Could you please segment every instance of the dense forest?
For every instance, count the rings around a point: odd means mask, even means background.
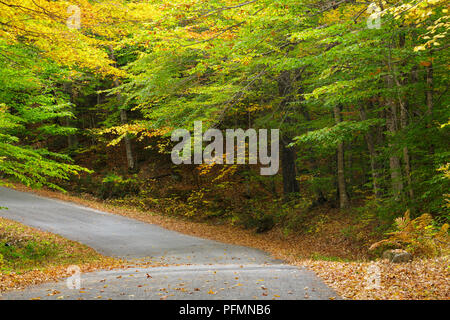
[[[215,0],[137,1],[115,0],[96,1],[82,0],[0,0],[0,175],[5,179],[38,188],[47,187],[91,196],[111,202],[197,221],[219,221],[250,228],[262,233],[277,227],[288,233],[304,232],[304,224],[317,212],[339,211],[354,218],[355,226],[369,225],[371,231],[381,235],[400,227],[398,218],[415,219],[425,232],[447,231],[449,215],[450,158],[449,59],[448,29],[450,25],[447,2],[442,0],[342,1],[301,0]],[[204,129],[280,129],[280,170],[276,176],[260,175],[260,164],[210,164],[174,165],[171,160],[171,132],[180,128],[193,131],[195,121],[202,121]]]

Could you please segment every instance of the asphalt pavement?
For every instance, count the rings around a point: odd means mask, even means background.
[[[310,299],[335,299],[339,296],[312,272],[306,269],[288,265],[260,250],[193,237],[135,220],[70,203],[0,187],[0,206],[9,208],[0,212],[0,216],[43,230],[58,234],[64,237],[87,245],[105,255],[130,260],[142,260],[168,264],[164,267],[102,271],[80,274],[78,283],[72,279],[30,287],[23,290],[9,291],[0,296],[0,299],[141,299],[208,299],[293,299],[297,300]]]

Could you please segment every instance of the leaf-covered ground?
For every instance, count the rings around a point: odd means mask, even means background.
[[[229,225],[216,225],[187,221],[136,210],[128,207],[116,207],[94,200],[81,199],[74,196],[46,190],[35,191],[41,195],[74,202],[97,209],[125,216],[149,223],[157,224],[168,229],[187,234],[223,242],[257,248],[269,252],[276,258],[282,259],[292,264],[305,266],[312,270],[344,298],[351,299],[450,299],[450,274],[449,257],[444,257],[437,259],[415,260],[409,263],[401,264],[394,264],[382,261],[375,264],[369,261],[365,250],[360,249],[341,232],[333,232],[333,230],[342,230],[342,215],[337,219],[328,221],[312,234],[284,236],[275,230],[262,234],[256,234],[252,231]],[[379,278],[378,286],[374,287],[368,283],[375,267]],[[16,186],[24,191],[31,191],[26,187]]]
[[[53,281],[63,277],[70,276],[70,274],[67,270],[68,266],[75,265],[79,266],[82,272],[87,272],[99,269],[113,268],[123,265],[122,261],[101,255],[94,250],[77,242],[71,241],[57,235],[41,231],[4,218],[0,218],[0,292],[12,289],[19,289],[29,285],[37,284],[48,281]]]
[[[378,299],[415,300],[429,299],[448,300],[450,297],[450,278],[449,257],[443,257],[436,259],[416,260],[409,263],[399,264],[395,264],[384,261],[375,264],[366,262],[351,262],[309,261],[300,262],[297,264],[307,266],[318,274],[326,283],[332,287],[343,297],[349,299]],[[378,287],[370,285],[371,276],[369,270],[374,270],[374,265],[379,271],[380,281]]]

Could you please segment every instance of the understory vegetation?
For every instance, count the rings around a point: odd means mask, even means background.
[[[376,258],[387,248],[403,248],[418,257],[434,257],[448,254],[448,226],[450,215],[450,121],[449,95],[448,4],[442,0],[353,1],[289,0],[282,1],[266,0],[238,1],[225,0],[131,1],[120,0],[88,1],[4,0],[0,4],[0,177],[36,188],[48,187],[97,198],[113,205],[134,207],[140,210],[214,225],[229,224],[263,234],[275,231],[284,237],[314,235],[324,230],[346,241],[355,254],[329,258],[313,250],[309,256],[326,260],[354,258],[362,249],[364,257]],[[182,128],[193,132],[195,121],[202,121],[204,129],[280,129],[280,172],[273,176],[260,176],[260,164],[231,165],[209,164],[174,165],[171,160],[171,131]],[[33,261],[53,256],[52,245],[42,247],[30,240],[18,247],[0,247],[1,261]],[[69,5],[77,5],[79,16],[67,9]],[[75,20],[80,22],[79,28],[69,25]]]

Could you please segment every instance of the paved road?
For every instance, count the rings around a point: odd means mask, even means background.
[[[281,261],[272,259],[269,255],[261,251],[245,247],[230,245],[189,236],[164,229],[158,226],[68,203],[0,187],[0,205],[9,209],[0,211],[0,216],[37,228],[59,234],[69,239],[83,243],[106,255],[132,260],[141,259],[173,265],[166,267],[95,272],[81,275],[81,290],[73,290],[68,288],[65,281],[50,283],[4,294],[0,299],[27,299],[39,297],[43,299],[228,299],[326,299],[338,297],[336,293],[328,287],[311,272],[305,269],[286,265]]]

